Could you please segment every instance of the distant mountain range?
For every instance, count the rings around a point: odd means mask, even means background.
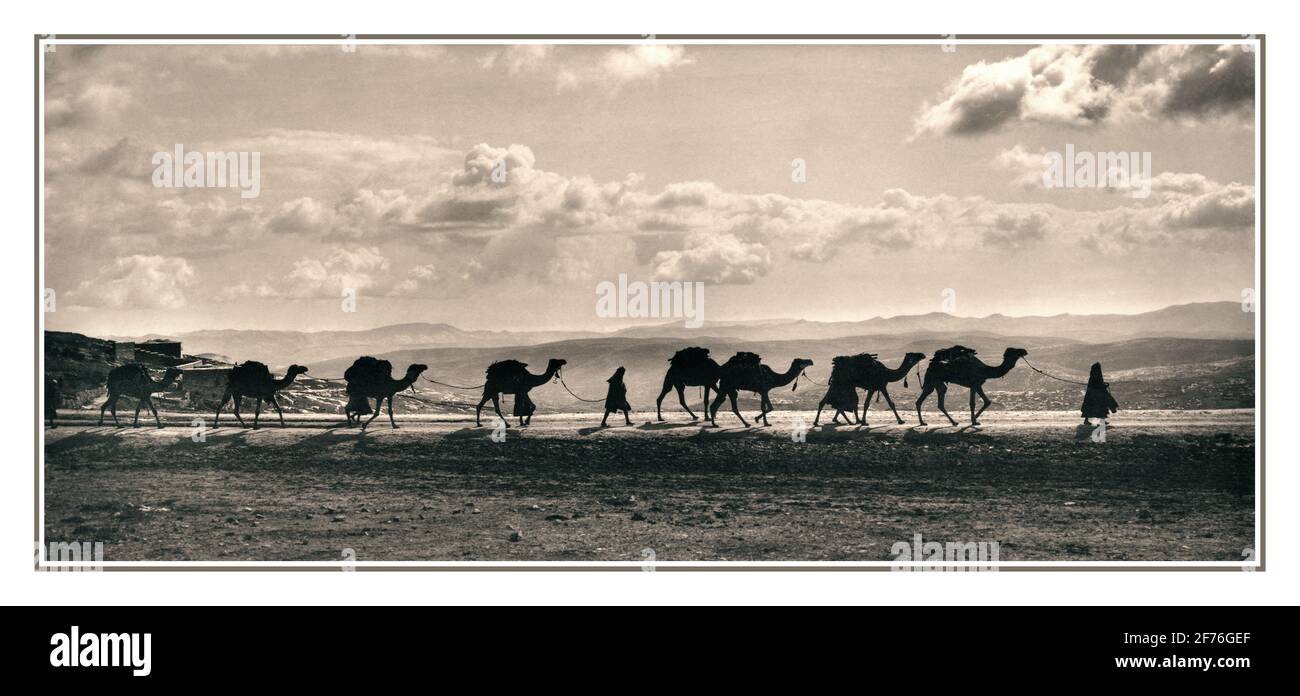
[[[687,329],[679,322],[627,328],[611,332],[575,331],[498,331],[464,330],[447,324],[409,323],[358,331],[316,331],[207,330],[169,335],[153,334],[116,340],[144,340],[163,337],[180,339],[187,354],[215,354],[237,361],[257,359],[276,367],[298,362],[307,365],[364,354],[378,354],[425,349],[460,348],[484,349],[535,346],[582,339],[669,339],[692,342],[723,339],[732,342],[757,342],[857,338],[875,340],[879,345],[891,336],[925,344],[999,343],[991,337],[1021,337],[1039,343],[1110,343],[1142,338],[1254,339],[1254,314],[1243,311],[1237,301],[1177,305],[1141,314],[1058,315],[1014,317],[998,314],[981,317],[962,317],[941,313],[880,317],[854,322],[823,322],[794,319],[779,319],[737,322],[707,322],[699,329]]]

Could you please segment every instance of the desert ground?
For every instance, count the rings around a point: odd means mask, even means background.
[[[732,415],[719,412],[719,428],[701,427],[675,408],[661,424],[643,412],[633,413],[634,425],[602,428],[593,414],[538,415],[530,428],[510,428],[499,443],[485,414],[483,428],[462,416],[400,414],[398,431],[381,418],[363,433],[323,414],[289,414],[287,429],[265,414],[260,430],[227,425],[196,438],[190,413],[164,413],[165,428],[96,426],[90,412],[70,412],[58,429],[45,430],[45,540],[103,540],[107,561],[340,561],[348,548],[358,560],[463,561],[641,561],[646,548],[660,561],[890,561],[892,544],[914,538],[947,542],[997,541],[1002,561],[1240,561],[1255,541],[1254,410],[1124,411],[1111,421],[1104,443],[1091,441],[1073,411],[999,411],[986,414],[980,427],[950,427],[937,412],[925,414],[930,426],[895,425],[892,417],[873,409],[869,426],[812,426],[812,411],[772,413],[770,427],[741,428]]]

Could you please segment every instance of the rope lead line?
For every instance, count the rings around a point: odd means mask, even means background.
[[[1062,378],[1048,373],[1041,370],[1028,361],[1027,358],[1022,357],[1021,359],[1034,371],[1045,376],[1059,381],[1077,385],[1087,386],[1089,383]]]
[[[476,386],[459,386],[445,383],[430,379],[422,376],[421,378],[429,382],[454,389],[470,391],[480,389],[486,385],[486,383]]]
[[[579,396],[571,390],[565,382],[562,374],[557,371],[556,377],[557,377],[564,388],[569,394],[580,401],[591,403],[599,403],[603,401],[602,399],[586,399]]]

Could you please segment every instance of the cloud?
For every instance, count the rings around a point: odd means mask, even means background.
[[[171,309],[183,308],[187,303],[185,290],[195,284],[195,271],[187,260],[177,257],[133,255],[117,258],[93,278],[82,282],[69,296],[77,305],[137,309],[144,308]]]
[[[693,63],[694,59],[688,56],[684,46],[653,43],[618,48],[608,51],[597,63],[569,64],[557,73],[557,87],[562,90],[572,89],[588,84],[601,84],[615,91],[625,84],[640,82],[655,83],[663,75]]]
[[[652,262],[655,280],[701,282],[721,284],[751,284],[770,270],[772,265],[771,254],[762,244],[744,242],[734,235],[722,234],[697,233],[689,237],[684,249],[657,253]]]
[[[974,136],[996,131],[1016,123],[1034,123],[1084,128],[1117,119],[1197,119],[1250,110],[1254,103],[1254,55],[1239,46],[1170,45],[1155,47],[1121,46],[1066,46],[1048,45],[1033,48],[1023,55],[992,63],[982,61],[968,66],[945,89],[937,102],[925,106],[915,120],[913,136],[930,135]]]
[[[478,61],[484,69],[492,69],[499,64],[504,66],[507,72],[511,75],[537,71],[544,67],[551,57],[555,46],[546,44],[521,44],[508,46],[498,51],[492,51]]]
[[[286,274],[279,278],[264,282],[252,283],[246,281],[225,287],[217,296],[218,301],[236,301],[247,298],[280,299],[336,299],[342,297],[343,291],[353,291],[359,294],[383,294],[389,281],[390,262],[377,248],[356,246],[336,249],[332,254],[320,258],[306,257],[295,261]]]

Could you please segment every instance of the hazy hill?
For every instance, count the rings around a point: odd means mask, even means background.
[[[838,340],[853,337],[870,337],[876,346],[903,345],[909,340],[924,343],[934,336],[936,345],[975,341],[976,335],[1036,338],[1039,344],[1052,341],[1101,343],[1143,338],[1254,339],[1254,314],[1242,312],[1239,302],[1219,302],[1179,305],[1136,315],[1069,315],[1011,317],[997,314],[979,318],[953,316],[939,313],[878,318],[855,322],[820,322],[790,319],[778,319],[738,322],[708,322],[700,329],[687,329],[679,322],[629,328],[609,333],[574,331],[469,331],[445,324],[409,323],[359,331],[325,331],[317,332],[226,330],[207,330],[168,336],[182,340],[186,354],[220,354],[238,361],[256,359],[278,368],[299,362],[313,367],[331,359],[392,352],[396,350],[463,347],[475,349],[538,345],[576,339],[672,339],[672,345],[702,343],[706,337],[736,341]],[[145,340],[161,336],[151,335],[132,339]]]

